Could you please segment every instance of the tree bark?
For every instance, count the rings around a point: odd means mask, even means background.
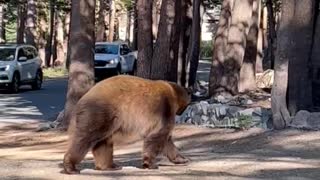
[[[115,15],[116,11],[115,0],[110,0],[110,13],[109,28],[108,41],[111,42],[114,40],[115,24]]]
[[[131,47],[134,50],[138,50],[138,12],[137,1],[139,0],[134,0],[133,3],[134,3],[133,6],[134,11],[133,18],[133,35]]]
[[[309,110],[312,106],[312,83],[310,75],[310,71],[309,66],[311,53],[314,21],[315,9],[316,2],[313,0],[295,0],[294,12],[293,17],[291,23],[292,34],[290,34],[292,48],[290,52],[289,70],[288,99],[288,108],[291,115],[293,115],[300,110]]]
[[[106,34],[105,35],[106,30],[105,21],[105,17],[107,16],[107,12],[108,4],[107,6],[108,1],[106,0],[99,0],[100,4],[99,10],[98,14],[99,14],[98,20],[97,27],[96,42],[103,42],[105,40]]]
[[[229,95],[231,88],[228,79],[223,76],[226,74],[226,63],[227,43],[229,30],[229,26],[230,22],[232,9],[233,5],[233,0],[223,0],[223,2],[220,17],[218,26],[215,38],[213,45],[213,56],[209,80],[209,95],[211,96],[215,96],[221,94],[228,93]]]
[[[27,10],[26,27],[25,31],[26,39],[26,43],[36,46],[36,4],[35,0],[27,0]]]
[[[95,35],[95,0],[80,1],[76,0],[72,0],[72,10],[71,19],[70,38],[71,62],[69,71],[69,75],[68,88],[65,105],[64,118],[62,123],[63,127],[68,128],[72,112],[76,104],[79,100],[94,84],[94,57]]]
[[[312,70],[313,90],[312,94],[313,98],[313,102],[314,106],[320,106],[320,95],[318,90],[320,83],[320,14],[319,16],[320,12],[319,10],[316,15],[313,37],[312,51],[311,56]]]
[[[151,74],[151,68],[153,52],[152,31],[152,1],[150,0],[137,0],[137,9],[138,21],[137,23],[139,28],[137,29],[138,31],[138,47],[137,76],[145,78],[150,78]]]
[[[276,24],[274,14],[273,5],[273,1],[271,0],[266,0],[267,13],[268,17],[268,41],[267,56],[267,60],[270,61],[271,69],[275,68],[274,67],[274,63],[275,59],[274,54],[275,46],[276,34],[276,30],[275,28]]]
[[[193,4],[192,2],[193,7],[192,11],[193,11],[192,21],[191,38],[189,42],[189,47],[188,49],[189,51],[187,59],[188,64],[189,72],[187,75],[187,83],[188,81],[187,87],[193,87],[194,84],[196,80],[197,71],[198,67],[200,51],[201,31],[201,18],[203,14],[202,15],[201,8],[201,1],[199,0],[193,0]]]
[[[290,44],[291,40],[289,36],[290,26],[293,16],[294,6],[291,2],[293,0],[283,0],[281,12],[282,10],[282,16],[279,28],[277,42],[277,47],[275,59],[274,74],[274,81],[272,89],[271,98],[271,104],[273,115],[273,124],[275,129],[282,129],[286,127],[289,123],[290,115],[287,106],[286,99],[288,83],[288,66],[290,55],[289,56],[290,51],[287,49]]]
[[[261,0],[259,0],[259,23],[258,34],[257,47],[256,64],[256,73],[262,73],[263,71],[263,54],[264,40],[264,33],[263,18],[264,14],[263,13],[263,9]]]
[[[190,37],[192,25],[192,10],[190,10],[192,5],[191,0],[182,0],[181,4],[181,8],[180,33],[179,43],[178,60],[178,75],[177,73],[178,79],[178,84],[182,86],[186,87],[187,57],[188,44]]]
[[[64,49],[64,39],[63,22],[61,12],[58,11],[56,14],[56,34],[55,32],[56,42],[57,58],[55,62],[54,66],[59,66],[63,65],[65,60]]]
[[[227,56],[226,60],[225,65],[226,70],[224,75],[227,80],[229,86],[228,91],[234,95],[239,93],[240,73],[241,65],[242,65],[245,52],[247,35],[249,29],[249,25],[251,20],[252,10],[252,0],[234,0],[234,6],[232,12],[231,22],[229,31],[228,35]]]
[[[53,39],[54,31],[55,11],[55,0],[50,0],[50,18],[49,35],[47,37],[47,41],[46,48],[45,63],[46,67],[51,67],[52,53],[52,43]]]
[[[172,65],[176,62],[171,62],[170,59],[170,47],[171,37],[173,33],[174,24],[175,16],[175,6],[176,2],[173,0],[163,0],[161,7],[161,13],[160,18],[159,27],[156,44],[154,50],[151,67],[151,79],[160,80],[158,79],[162,80],[175,81],[175,75],[171,72],[172,68]]]
[[[25,4],[22,2],[17,5],[18,16],[17,17],[17,35],[16,40],[17,38],[17,43],[20,44],[24,43],[24,34],[25,24],[26,16],[27,10],[26,12]]]
[[[260,0],[253,0],[252,10],[252,14],[249,31],[247,36],[245,52],[242,65],[241,68],[240,73],[239,92],[241,92],[252,91],[256,89],[256,63],[258,50],[258,46],[257,41],[258,43],[259,23],[259,12]]]
[[[5,17],[5,11],[4,4],[0,4],[0,43],[4,43],[6,41],[5,32],[5,25],[4,21]]]
[[[160,17],[160,9],[162,0],[153,0],[152,13],[152,28],[153,36],[153,40],[156,41],[158,32],[158,29]]]

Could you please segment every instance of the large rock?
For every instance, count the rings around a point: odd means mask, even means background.
[[[307,112],[309,111],[301,110],[296,115],[292,120],[289,126],[292,127],[301,129],[314,130],[320,130],[320,114],[319,112],[313,113]]]
[[[214,127],[235,128],[242,128],[242,126],[251,127],[258,127],[262,128],[267,129],[267,124],[271,117],[271,110],[258,107],[254,108],[245,108],[226,104],[216,103],[210,103],[207,101],[200,101],[200,102],[193,104],[186,108],[182,115],[176,117],[176,123],[189,123],[194,124],[200,126]]]

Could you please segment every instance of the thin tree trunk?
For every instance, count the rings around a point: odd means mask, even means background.
[[[50,22],[49,35],[47,36],[46,53],[45,61],[46,67],[51,67],[52,52],[52,44],[54,32],[54,25],[55,17],[54,19],[55,9],[55,0],[50,0]]]
[[[115,15],[116,11],[115,0],[110,0],[110,15],[109,28],[108,41],[111,42],[114,40],[115,24]]]
[[[161,7],[161,1],[163,0],[154,0],[153,2],[152,17],[152,21],[153,25],[152,23],[153,40],[155,41],[157,39],[158,29],[160,17],[160,8],[158,7]]]
[[[127,17],[126,28],[126,38],[125,38],[126,40],[129,44],[130,46],[130,40],[131,32],[130,34],[131,30],[130,32],[131,28],[131,11],[128,9],[126,12]]]
[[[275,25],[276,27],[275,19],[274,15],[273,4],[272,0],[266,0],[267,13],[268,17],[268,41],[267,58],[269,62],[270,60],[271,69],[275,68],[274,67],[274,59],[275,61],[274,52],[275,48],[276,32]]]
[[[67,128],[69,124],[72,112],[76,104],[79,100],[94,84],[94,56],[95,34],[95,0],[91,0],[83,1],[72,0],[72,8],[71,21],[70,36],[71,62],[69,72],[69,76],[67,96],[66,101],[63,121],[62,123],[63,127]]]
[[[105,0],[99,0],[100,4],[99,10],[98,14],[99,14],[97,26],[97,30],[96,39],[97,42],[102,42],[104,41],[106,36],[105,31],[106,33],[105,22],[105,18],[107,15],[107,1]]]
[[[202,15],[201,8],[201,1],[199,0],[193,0],[193,4],[192,2],[193,8],[192,28],[191,33],[191,38],[189,42],[189,46],[188,50],[189,52],[187,58],[189,72],[187,75],[187,86],[192,88],[196,80],[197,71],[198,67],[200,51],[201,31],[201,18],[203,14]]]
[[[56,60],[54,65],[56,66],[60,66],[64,64],[65,59],[64,50],[64,36],[63,25],[62,16],[60,12],[57,12],[56,15],[56,40],[57,60]]]
[[[26,43],[36,46],[36,11],[36,4],[35,0],[27,0],[27,10],[26,27],[25,31],[26,39]]]
[[[223,76],[227,73],[224,71],[228,70],[224,67],[227,65],[226,62],[227,42],[229,30],[229,26],[230,22],[232,9],[233,5],[233,0],[223,0],[223,2],[218,27],[215,38],[213,46],[213,58],[210,72],[209,83],[209,92],[210,96],[214,96],[225,93],[230,93],[231,87],[229,87],[229,81]]]
[[[295,6],[293,18],[291,27],[293,32],[290,37],[292,39],[291,43],[292,47],[290,54],[289,68],[288,101],[288,108],[291,115],[293,115],[300,110],[309,110],[312,106],[312,83],[310,75],[310,71],[309,66],[311,53],[313,32],[315,10],[315,6],[316,2],[313,0],[295,0]]]
[[[151,70],[151,79],[158,79],[165,80],[174,81],[175,75],[171,72],[172,68],[172,66],[174,62],[170,62],[170,45],[171,37],[173,33],[173,28],[175,17],[175,3],[177,3],[173,0],[163,0],[161,7],[161,13],[160,18],[159,27],[156,44],[154,50],[152,61]]]
[[[4,43],[6,41],[5,32],[5,25],[4,21],[5,17],[4,18],[5,14],[4,4],[0,4],[0,43]]]
[[[259,26],[259,10],[260,0],[253,0],[252,10],[252,14],[250,26],[246,41],[246,45],[245,52],[242,65],[241,68],[240,73],[239,92],[243,92],[255,90],[256,88],[256,67],[257,49],[258,43],[257,45],[258,40]]]
[[[313,89],[312,95],[313,97],[313,102],[314,106],[320,106],[320,96],[319,92],[320,78],[320,10],[318,10],[318,11],[316,15],[313,37],[312,51],[311,56],[312,69]],[[318,4],[318,9],[319,9],[319,6]]]
[[[134,0],[133,9],[134,9],[133,20],[133,35],[131,48],[134,50],[138,50],[138,12],[137,1],[139,0]]]
[[[263,25],[263,18],[264,14],[263,13],[263,9],[261,0],[259,0],[259,25],[257,45],[256,65],[256,73],[262,73],[263,71],[263,49],[264,37],[263,32],[264,34]]]
[[[252,1],[235,0],[234,3],[234,9],[233,7],[231,22],[228,37],[227,58],[225,66],[226,70],[224,75],[227,80],[228,84],[228,90],[232,95],[238,94],[239,90],[240,76],[240,71],[244,56],[245,52],[246,44],[247,34],[249,30],[249,25],[251,20],[252,10]]]
[[[275,129],[283,129],[289,124],[290,116],[287,106],[286,100],[288,83],[288,65],[290,56],[290,52],[287,48],[291,45],[291,40],[289,36],[290,34],[290,24],[292,20],[293,16],[294,6],[291,2],[293,0],[282,0],[282,7],[281,12],[283,13],[279,28],[277,42],[277,47],[275,59],[274,73],[274,81],[272,89],[271,98],[271,104],[273,115],[273,124]]]
[[[187,72],[186,64],[187,54],[188,44],[190,37],[191,28],[192,22],[192,15],[191,10],[189,14],[187,10],[191,8],[191,1],[189,0],[182,0],[181,5],[181,11],[180,30],[179,46],[178,59],[178,75],[177,73],[178,79],[178,84],[182,86],[186,87],[186,70]]]
[[[26,14],[27,12],[25,6],[23,2],[22,2],[17,5],[18,12],[17,21],[17,38],[16,36],[17,42],[18,44],[22,44],[24,41],[24,32],[25,26]]]
[[[151,74],[151,68],[153,52],[152,31],[152,1],[150,0],[138,0],[137,3],[137,22],[139,29],[137,29],[138,31],[138,48],[137,75],[140,77],[146,78],[150,78]]]

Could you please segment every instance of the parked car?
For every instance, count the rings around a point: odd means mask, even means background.
[[[133,75],[136,69],[137,62],[136,61],[137,57],[136,52],[133,52],[126,43],[120,42],[97,42],[95,45],[95,55],[94,60],[95,58],[94,64],[96,77],[99,78],[112,74],[112,75],[125,74],[129,74]]]
[[[31,85],[32,89],[36,90],[41,89],[43,78],[43,74],[41,66],[42,62],[38,54],[37,49],[33,46],[25,44],[4,44],[0,46],[0,88],[4,88],[8,89],[14,93],[18,93],[20,85]]]

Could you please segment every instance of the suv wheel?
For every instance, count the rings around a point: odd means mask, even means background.
[[[10,85],[10,91],[13,93],[17,93],[19,92],[20,82],[20,78],[18,74],[19,73],[14,73],[11,84]]]
[[[118,64],[115,74],[116,75],[120,75],[121,73],[121,66],[122,65]]]
[[[41,89],[43,79],[42,78],[42,73],[39,69],[39,71],[37,71],[36,78],[35,78],[33,83],[31,85],[33,90],[37,90]]]
[[[130,75],[136,75],[137,66],[137,62],[135,60],[132,71],[128,74]]]

